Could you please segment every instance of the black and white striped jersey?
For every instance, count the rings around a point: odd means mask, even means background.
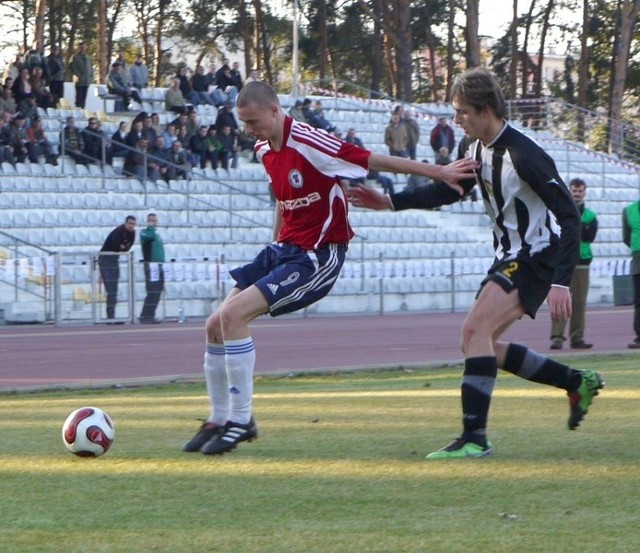
[[[563,182],[551,157],[534,141],[507,123],[501,132],[490,144],[484,145],[478,140],[463,139],[459,145],[458,158],[471,157],[479,161],[481,167],[476,173],[476,178],[461,183],[467,192],[477,183],[480,187],[486,210],[493,223],[493,235],[496,258],[500,260],[513,258],[519,255],[544,256],[545,261],[555,267],[553,284],[569,286],[579,250],[580,216],[567,187]],[[461,197],[444,183],[434,183],[430,185],[390,195],[395,210],[414,208],[431,208],[458,201]]]

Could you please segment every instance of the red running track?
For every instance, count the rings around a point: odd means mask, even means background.
[[[34,326],[0,327],[0,391],[30,389],[128,384],[201,378],[204,347],[203,321],[182,323],[168,322],[158,325],[70,327]],[[462,358],[459,348],[459,333],[464,314],[409,313],[380,316],[365,316],[260,318],[253,323],[252,332],[257,351],[257,372],[284,374],[314,370],[333,370],[369,367],[396,367],[459,362]],[[632,352],[626,346],[633,338],[632,324],[633,312],[629,307],[591,309],[587,314],[587,340],[594,343],[594,348],[580,353]],[[549,353],[549,316],[547,310],[540,312],[536,321],[526,318],[515,323],[504,337],[525,344],[541,352]],[[578,352],[567,347],[559,355]]]

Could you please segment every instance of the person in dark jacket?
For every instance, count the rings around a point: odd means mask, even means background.
[[[136,216],[128,215],[123,223],[112,230],[107,237],[100,251],[98,262],[101,278],[104,285],[107,296],[106,303],[106,309],[107,319],[111,320],[115,319],[115,308],[117,301],[119,274],[120,254],[130,251],[135,239]],[[111,324],[117,324],[112,321]]]

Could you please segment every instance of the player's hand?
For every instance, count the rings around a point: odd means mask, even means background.
[[[553,322],[563,322],[571,318],[572,310],[571,294],[569,288],[557,287],[552,287],[547,297],[551,318]]]
[[[447,165],[443,166],[443,174],[441,180],[445,182],[449,187],[457,191],[461,196],[464,194],[464,190],[458,183],[459,181],[475,177],[474,171],[480,168],[478,162],[470,158],[464,158],[455,161]]]
[[[347,190],[347,196],[349,200],[354,206],[367,208],[376,210],[391,209],[392,206],[390,198],[386,195],[372,188],[359,184],[352,186]]]

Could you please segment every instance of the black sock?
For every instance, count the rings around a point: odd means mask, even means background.
[[[488,415],[491,399],[497,373],[497,362],[494,356],[466,358],[461,391],[463,418],[464,438],[482,445],[486,445],[486,431]]]
[[[580,371],[546,357],[524,346],[511,343],[507,349],[503,370],[525,379],[535,382],[553,386],[566,390],[570,393],[574,391],[579,387],[581,380]]]

